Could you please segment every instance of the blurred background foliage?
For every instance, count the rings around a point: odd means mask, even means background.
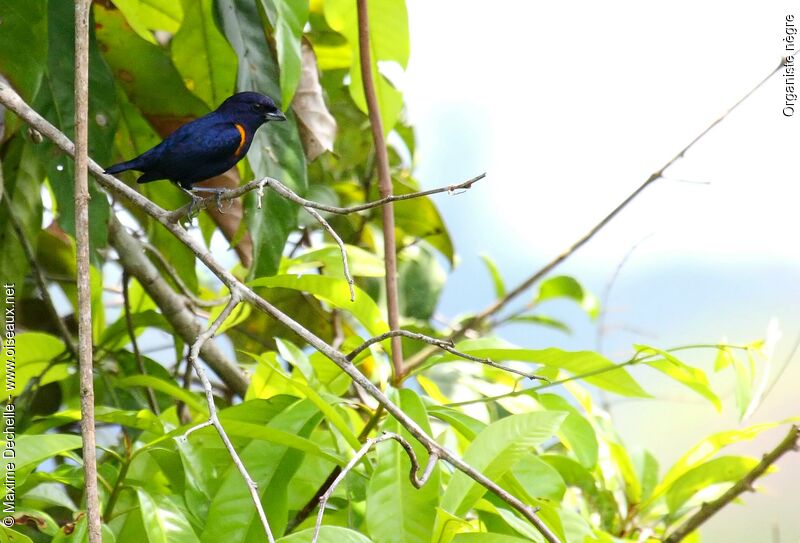
[[[725,453],[724,448],[784,423],[779,421],[709,435],[671,466],[659,466],[653,453],[630,454],[603,407],[606,395],[644,399],[652,396],[626,368],[642,365],[689,389],[718,409],[736,409],[743,420],[764,397],[766,344],[699,345],[670,350],[640,345],[629,360],[614,361],[594,352],[509,344],[494,330],[507,323],[549,327],[568,333],[571,325],[547,314],[552,301],[573,304],[594,320],[600,310],[597,298],[572,277],[555,275],[538,284],[524,306],[486,320],[457,345],[461,351],[532,371],[550,380],[529,386],[519,376],[436,352],[394,384],[385,341],[364,352],[354,362],[428,432],[524,501],[540,508],[540,516],[564,542],[654,541],[750,470],[758,460]],[[90,156],[104,166],[147,150],[181,124],[209,112],[234,91],[256,90],[274,97],[289,119],[260,129],[246,161],[208,184],[231,187],[260,176],[274,176],[308,199],[343,206],[377,199],[375,161],[359,67],[355,3],[349,0],[120,0],[93,2],[90,62]],[[185,362],[185,343],[146,288],[124,273],[108,238],[108,217],[115,214],[142,243],[170,289],[187,294],[187,303],[201,320],[220,313],[226,292],[183,245],[126,202],[110,200],[94,185],[90,203],[95,357],[104,540],[125,542],[264,541],[245,483],[210,428],[176,440],[207,411]],[[1,127],[0,280],[17,285],[18,320],[16,384],[16,526],[0,528],[1,542],[82,541],[86,533],[78,422],[78,384],[75,363],[34,278],[41,272],[69,333],[75,334],[74,239],[72,162],[8,112]],[[406,433],[320,354],[309,349],[292,331],[247,308],[235,312],[223,326],[225,349],[250,375],[247,390],[241,395],[220,375],[215,384],[223,422],[258,485],[273,531],[285,541],[308,541],[313,518],[306,506],[333,471],[347,462],[364,438],[382,430]],[[337,246],[302,209],[269,191],[260,210],[252,193],[223,215],[212,208],[187,225],[232,271],[312,332],[346,352],[385,330],[381,223],[378,210],[328,218],[346,244],[358,290],[355,303],[349,301]],[[378,446],[337,491],[326,513],[322,541],[507,543],[544,540],[521,516],[463,475],[440,464],[419,492],[407,480],[409,461],[391,441]],[[0,74],[39,112],[70,137],[73,132],[73,5],[61,0],[4,0],[0,6]],[[438,297],[458,259],[450,236],[432,198],[419,198],[395,204],[403,327],[442,338],[459,325],[435,320]],[[403,97],[391,77],[406,68],[411,47],[404,0],[369,1],[373,66],[396,194],[420,189],[414,177],[415,133],[403,117]],[[735,374],[733,406],[722,403],[712,375],[681,360],[681,349],[706,351],[715,371]],[[165,182],[136,186],[132,175],[122,178],[160,206],[173,210],[186,202],[183,193]],[[486,276],[499,300],[510,290],[492,259],[485,255]],[[404,339],[406,358],[423,346]]]

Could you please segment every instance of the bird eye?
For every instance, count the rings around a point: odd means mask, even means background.
[[[264,106],[262,104],[256,103],[257,104],[253,104],[252,107],[253,110],[258,112],[263,110]]]

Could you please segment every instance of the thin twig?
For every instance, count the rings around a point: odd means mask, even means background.
[[[104,173],[103,168],[94,161],[89,161],[90,170],[101,185],[115,197],[124,198],[165,227],[168,231],[195,254],[200,261],[233,292],[237,288],[244,300],[255,308],[267,314],[303,338],[308,344],[329,359],[368,393],[412,435],[429,450],[435,450],[440,458],[493,493],[520,513],[540,531],[549,543],[558,543],[558,539],[552,531],[536,514],[534,509],[505,490],[493,481],[465,462],[457,455],[439,444],[362,373],[341,353],[254,292],[215,260],[208,250],[186,230],[171,220],[170,213],[146,198],[114,177]],[[66,136],[24,102],[14,90],[0,81],[0,102],[14,112],[68,154],[74,153],[74,145]],[[118,224],[118,230],[125,230]]]
[[[311,207],[305,207],[306,211],[316,219],[335,241],[339,247],[341,254],[343,266],[343,272],[349,288],[351,302],[355,301],[354,281],[349,270],[348,259],[344,243],[340,237],[330,225],[322,216],[321,214]]]
[[[252,191],[259,192],[268,187],[283,197],[301,206],[339,215],[347,215],[383,206],[390,203],[423,197],[441,193],[458,194],[469,189],[477,182],[485,178],[486,174],[482,173],[463,182],[427,190],[398,195],[390,195],[373,201],[346,207],[333,206],[306,199],[298,195],[278,180],[270,177],[266,177],[251,181],[237,188],[224,191],[217,196],[212,196],[200,199],[196,203],[193,209],[199,211],[213,204],[216,205],[218,200],[225,201],[238,198]],[[177,222],[188,214],[191,204],[187,204],[167,214],[170,221]]]
[[[408,455],[411,465],[409,476],[410,482],[415,488],[419,489],[427,482],[431,475],[438,459],[435,451],[429,451],[429,458],[423,474],[419,475],[420,467],[417,457],[410,443],[397,433],[385,432],[377,437],[367,439],[365,443],[335,478],[319,499],[319,508],[311,543],[317,542],[323,519],[326,505],[338,485],[369,451],[373,447],[382,442],[393,439],[399,443]]]
[[[384,130],[376,91],[372,66],[368,9],[368,0],[357,0],[358,45],[362,82],[374,144],[379,193],[383,199],[392,195],[393,189],[388,156],[384,135]],[[391,330],[399,330],[400,323],[395,225],[393,203],[388,203],[381,207],[383,237],[386,296],[388,323]],[[393,336],[391,340],[391,354],[394,384],[400,383],[404,373],[402,344],[400,336]]]
[[[231,293],[230,301],[205,332],[200,334],[192,345],[187,358],[189,362],[194,368],[196,373],[202,384],[208,405],[209,413],[208,420],[187,430],[181,438],[186,439],[194,431],[210,426],[214,427],[222,440],[233,461],[246,483],[265,532],[270,543],[274,543],[274,539],[259,495],[257,485],[248,472],[226,432],[219,419],[217,409],[214,402],[213,387],[198,359],[203,344],[214,336],[216,332],[235,308],[243,300],[237,290],[233,289]]]
[[[692,147],[762,86],[784,66],[785,59],[782,59],[780,64],[740,99],[708,126],[696,137],[649,177],[635,190],[608,214],[573,244],[510,291],[502,298],[498,300],[476,315],[457,326],[450,335],[451,339],[459,339],[469,330],[479,326],[532,286],[558,266],[590,240],[619,214],[626,207],[653,183],[663,177],[665,171],[688,152]],[[424,348],[406,361],[405,374],[409,374],[435,351],[431,348]]]
[[[435,338],[419,333],[401,329],[399,330],[393,330],[369,339],[349,353],[346,358],[351,361],[355,359],[359,354],[372,345],[394,337],[405,337],[433,345],[445,351],[465,360],[477,362],[498,369],[519,375],[532,380],[541,380],[549,382],[547,379],[539,376],[499,364],[488,358],[475,357],[475,356],[456,350],[452,341],[448,339],[444,340]]]
[[[67,349],[75,361],[79,359],[77,347],[73,339],[62,318],[59,316],[49,292],[43,272],[36,258],[36,256],[22,227],[15,213],[8,197],[4,197],[3,200],[7,208],[9,219],[16,234],[30,267],[46,308],[65,344]],[[2,182],[2,171],[0,171],[0,185]]]
[[[734,500],[740,495],[747,491],[753,491],[753,484],[760,477],[782,456],[789,451],[798,450],[798,441],[800,434],[797,425],[792,425],[787,435],[774,449],[764,455],[761,461],[741,479],[737,482],[722,495],[711,502],[703,504],[699,510],[682,524],[665,539],[663,543],[678,543],[693,532],[723,508]]]
[[[122,289],[123,301],[126,325],[139,372],[143,375],[147,375],[146,368],[139,349],[133,322],[129,294],[129,286],[130,276],[127,272],[123,270],[122,281]],[[149,387],[145,387],[146,394],[149,406],[156,415],[160,415],[160,409],[153,389]]]
[[[91,295],[89,259],[89,238],[88,143],[88,113],[89,93],[88,78],[89,16],[90,0],[76,0],[75,5],[75,40],[74,91],[75,163],[74,182],[76,246],[76,266],[78,329],[78,344],[80,383],[81,425],[88,538],[90,543],[102,543],[96,450],[93,379],[92,324]]]

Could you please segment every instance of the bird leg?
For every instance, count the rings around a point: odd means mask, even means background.
[[[187,189],[180,185],[178,185],[180,189],[184,192],[191,198],[191,202],[189,210],[188,215],[190,222],[195,215],[197,211],[197,206],[199,202],[203,200],[203,198],[194,194],[192,190]]]
[[[229,189],[218,187],[194,187],[190,190],[193,192],[201,192],[212,193],[216,195],[215,201],[219,212],[223,214],[226,213],[223,211],[221,197]],[[233,201],[232,200],[229,207],[233,205]]]

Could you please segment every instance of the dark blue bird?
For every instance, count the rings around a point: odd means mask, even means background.
[[[144,173],[136,181],[143,183],[164,179],[171,180],[187,191],[191,189],[192,185],[219,175],[230,169],[247,154],[257,128],[269,121],[285,121],[286,117],[269,97],[256,92],[241,92],[229,97],[214,111],[182,126],[157,145],[134,159],[111,166],[104,171],[109,175],[128,170],[136,170]]]

